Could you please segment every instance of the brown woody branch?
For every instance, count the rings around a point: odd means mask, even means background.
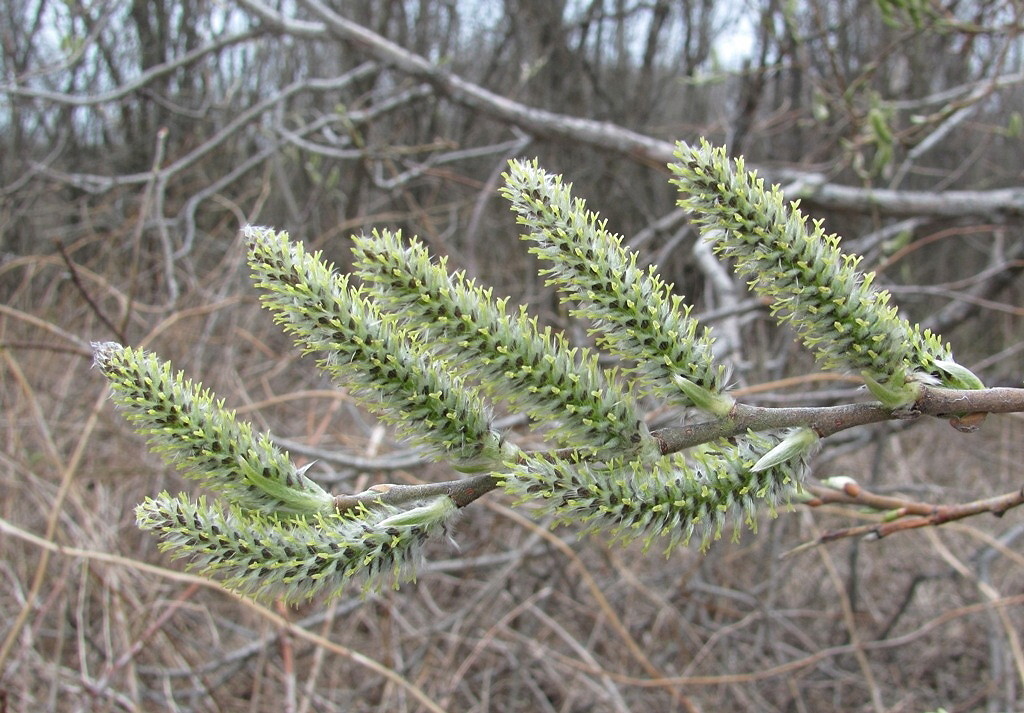
[[[894,410],[873,402],[824,407],[786,408],[760,407],[737,403],[726,418],[678,427],[664,428],[652,433],[664,455],[719,439],[741,435],[749,431],[762,431],[793,427],[809,427],[824,438],[849,428],[896,419],[905,420],[928,416],[947,418],[956,429],[965,432],[976,430],[987,413],[1024,412],[1024,389],[996,388],[971,391],[924,387],[918,400],[910,409]],[[421,499],[449,495],[461,509],[499,486],[494,475],[484,474],[447,482],[412,485],[379,485],[358,494],[336,496],[336,509],[343,511],[365,504],[380,502],[395,505],[405,505]],[[886,510],[913,505],[917,509],[906,512],[939,520],[919,524],[881,528],[884,533],[957,519],[981,512],[993,512],[998,503],[987,505],[976,511],[963,510],[976,504],[961,506],[935,506],[892,499],[892,507],[880,508]],[[1014,507],[1019,503],[1014,501],[1003,509]],[[559,450],[556,455],[567,455]],[[945,509],[935,512],[936,507]]]

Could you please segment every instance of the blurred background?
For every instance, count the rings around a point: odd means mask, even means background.
[[[1024,519],[1018,510],[870,542],[852,538],[782,556],[832,528],[862,524],[867,516],[849,509],[793,507],[709,548],[646,553],[537,521],[495,492],[462,515],[453,546],[434,547],[418,581],[396,592],[288,607],[251,605],[202,580],[190,579],[134,526],[133,507],[147,495],[195,488],[145,447],[111,405],[87,344],[97,339],[147,347],[210,388],[259,429],[269,429],[319,481],[342,493],[377,483],[451,479],[448,469],[423,462],[324,378],[258,306],[238,233],[244,223],[274,225],[347,270],[349,236],[378,227],[399,228],[583,345],[590,337],[546,286],[497,188],[509,158],[530,157],[565,178],[714,328],[740,400],[763,405],[824,405],[864,398],[855,378],[818,373],[808,355],[707,251],[680,210],[666,167],[676,140],[722,143],[858,253],[910,319],[939,331],[987,385],[1020,385],[1023,374],[1024,173],[1024,4],[1002,0],[503,0],[88,0],[4,0],[0,28],[0,711],[1005,711],[1024,711]],[[980,432],[963,436],[941,421],[871,426],[832,438],[814,462],[813,476],[851,475],[876,492],[941,504],[965,502],[1021,488],[1021,419],[991,416]],[[649,406],[651,425],[678,425],[685,416]],[[534,436],[508,418],[509,432],[529,445]]]

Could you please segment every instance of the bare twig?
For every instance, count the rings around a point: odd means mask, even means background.
[[[804,503],[810,506],[818,506],[826,504],[838,504],[869,508],[882,514],[882,521],[824,532],[816,541],[798,547],[794,552],[815,544],[820,544],[846,538],[862,536],[879,539],[898,532],[924,527],[932,527],[984,513],[989,513],[1000,517],[1011,509],[1024,504],[1024,488],[1001,495],[977,500],[967,503],[946,505],[924,503],[893,496],[884,496],[867,491],[851,480],[838,489],[816,486],[806,487],[814,497]]]
[[[68,253],[68,250],[62,242],[58,240],[56,244],[60,257],[68,268],[71,279],[79,293],[88,304],[93,313],[114,336],[123,344],[128,341],[123,330],[116,326],[99,306],[86,289],[78,275],[78,270],[75,266],[75,262]]]

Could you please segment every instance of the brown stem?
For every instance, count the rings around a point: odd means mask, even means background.
[[[484,474],[447,482],[411,485],[391,484],[380,484],[360,493],[352,495],[339,495],[334,498],[335,509],[340,513],[356,508],[361,504],[367,506],[377,503],[384,503],[392,505],[407,505],[413,502],[443,495],[450,496],[458,507],[464,507],[483,495],[497,488],[497,481],[491,474]]]
[[[914,419],[924,415],[948,418],[957,430],[965,430],[966,417],[957,417],[952,414],[973,414],[1024,412],[1024,388],[995,388],[972,391],[925,387],[912,409],[894,410],[873,402],[822,407],[784,408],[760,407],[737,403],[728,416],[721,419],[659,430],[652,433],[662,454],[669,454],[715,440],[741,435],[749,431],[763,431],[791,427],[809,427],[823,438],[853,427],[895,419]],[[461,509],[499,486],[494,475],[486,474],[451,481],[413,485],[380,485],[358,494],[335,496],[335,507],[340,512],[377,502],[400,505],[440,495],[449,495]],[[884,510],[907,508],[906,513],[933,519],[937,516],[932,505],[863,494]],[[930,521],[915,525],[889,523],[884,526],[872,525],[869,530],[879,532],[881,537],[890,532],[934,523]],[[969,516],[975,512],[949,517],[942,511],[943,522]],[[552,453],[557,457],[569,457],[571,451],[562,450]],[[988,507],[978,511],[996,512]]]
[[[90,309],[122,344],[127,342],[124,331],[115,325],[95,301],[80,279],[76,265],[68,253],[66,248],[61,240],[56,240],[56,246],[62,259],[69,272],[73,284],[86,302]]]
[[[904,500],[897,497],[882,496],[866,491],[851,483],[841,490],[812,486],[808,488],[815,497],[808,505],[816,506],[828,503],[835,503],[861,506],[889,513],[886,521],[829,531],[821,535],[814,544],[820,544],[850,537],[864,536],[879,539],[898,532],[923,527],[940,525],[987,512],[1001,518],[1008,510],[1024,504],[1024,488],[1005,494],[961,504],[937,505]]]

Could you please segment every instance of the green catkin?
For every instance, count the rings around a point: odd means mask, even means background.
[[[308,254],[299,243],[289,241],[287,234],[250,226],[244,230],[250,246],[250,263],[257,286],[264,290],[260,300],[305,350],[321,354],[319,363],[337,382],[350,387],[365,406],[399,429],[400,434],[429,449],[433,457],[451,459],[456,467],[465,470],[485,469],[501,462],[507,450],[499,433],[491,428],[489,413],[479,394],[430,355],[393,317],[381,313],[376,306],[316,254]]]
[[[140,504],[135,511],[140,529],[152,531],[162,538],[160,548],[176,557],[190,557],[190,569],[219,578],[229,590],[262,599],[281,598],[288,602],[297,602],[323,592],[334,598],[353,582],[361,582],[364,594],[414,579],[425,541],[442,532],[457,510],[451,499],[444,495],[414,509],[418,517],[400,521],[401,511],[380,504],[353,514],[321,514],[286,522],[236,508],[209,504],[202,498],[195,502],[183,494],[173,498],[165,492]]]
[[[199,385],[185,379],[181,372],[174,374],[171,364],[145,351],[109,342],[93,344],[95,364],[109,381],[114,401],[125,410],[128,419],[140,434],[147,437],[150,449],[235,505],[257,513],[283,515],[311,514],[328,511],[334,506],[332,497],[291,462],[290,458],[273,444],[267,434],[254,435],[250,424],[236,421],[235,414]]]
[[[596,355],[569,347],[562,336],[540,328],[523,308],[515,315],[506,314],[505,300],[494,300],[490,291],[481,289],[461,273],[448,274],[443,260],[435,265],[426,249],[417,239],[405,241],[399,233],[376,231],[372,235],[353,238],[357,271],[381,308],[400,316],[404,327],[409,329],[453,370],[474,378],[489,395],[507,400],[514,408],[552,427],[548,435],[564,445],[595,456],[634,454],[654,447],[632,398],[598,367]]]
[[[652,268],[645,270],[637,267],[637,253],[623,247],[621,237],[609,232],[597,213],[587,210],[584,200],[572,197],[571,185],[563,184],[560,176],[548,174],[534,162],[511,161],[502,192],[528,231],[523,237],[535,244],[530,250],[551,265],[542,271],[555,286],[578,304],[572,314],[591,320],[602,347],[634,364],[631,370],[643,392],[660,396],[684,407],[693,406],[719,416],[727,414],[734,400],[721,392],[726,376],[724,367],[715,364],[711,332],[689,316],[690,310]]]
[[[589,532],[599,532],[623,543],[642,539],[645,550],[659,537],[666,541],[665,553],[697,536],[703,550],[722,535],[723,529],[731,523],[736,537],[742,524],[755,527],[757,509],[766,506],[772,511],[799,487],[806,465],[803,457],[758,470],[753,468],[759,457],[779,443],[778,437],[750,434],[733,444],[709,444],[692,450],[688,455],[674,454],[652,462],[617,462],[601,464],[537,456],[511,466],[503,484],[506,490],[523,501],[539,502],[541,511],[555,514],[562,523],[587,523]]]
[[[908,323],[889,303],[889,293],[872,288],[873,274],[858,272],[859,257],[842,253],[837,235],[825,233],[819,221],[809,225],[795,203],[787,206],[777,185],[767,190],[762,179],[745,170],[742,157],[731,163],[724,150],[703,142],[696,148],[679,142],[676,154],[678,161],[670,166],[682,195],[678,204],[692,212],[703,233],[720,257],[734,261],[737,273],[749,279],[752,289],[771,300],[775,318],[791,324],[825,369],[849,369],[863,374],[876,396],[893,407],[914,401],[918,383],[940,383],[961,388],[981,388],[981,383],[971,372],[954,363],[948,347],[938,336]]]

